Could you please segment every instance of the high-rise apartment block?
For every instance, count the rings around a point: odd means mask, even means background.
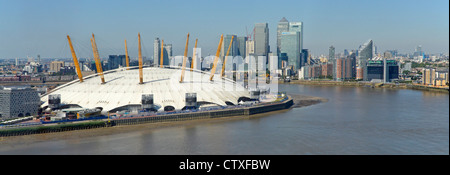
[[[246,43],[246,49],[245,56],[246,58],[249,57],[250,54],[254,54],[255,52],[255,45],[253,40],[247,40]]]
[[[369,40],[361,46],[361,47],[358,54],[358,64],[361,68],[363,72],[363,77],[361,78],[365,81],[369,81],[367,77],[367,61],[372,58],[373,58],[373,41],[371,40]]]
[[[356,62],[354,58],[354,54],[352,52],[352,54],[346,57],[343,57],[335,59],[332,60],[333,64],[333,78],[338,81],[347,80],[348,80],[352,79],[356,77]]]
[[[153,59],[153,63],[155,66],[159,66],[160,65],[161,57],[161,47],[163,47],[163,65],[168,65],[170,64],[169,60],[172,56],[172,44],[168,44],[166,43],[162,45],[161,45],[162,43],[160,39],[159,38],[155,38],[154,43]]]
[[[64,66],[64,62],[62,61],[52,61],[50,64],[50,71],[55,72],[59,72],[62,66],[63,68]]]
[[[153,64],[155,65],[159,65],[160,60],[161,48],[161,40],[160,42],[159,38],[155,38],[154,43],[153,58]]]
[[[329,51],[329,59],[331,62],[334,58],[335,60],[335,47],[334,46],[330,46]]]

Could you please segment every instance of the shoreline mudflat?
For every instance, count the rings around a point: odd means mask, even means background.
[[[304,107],[320,103],[323,103],[328,102],[328,99],[320,97],[309,96],[301,95],[297,95],[293,94],[291,95],[290,95],[294,101],[294,105],[290,108],[297,108]]]
[[[418,90],[429,91],[438,92],[449,93],[449,90],[441,87],[437,87],[418,85],[401,83],[397,84],[391,83],[376,83],[370,82],[348,81],[338,81],[318,80],[291,80],[291,82],[287,82],[279,81],[280,84],[298,84],[307,85],[328,86],[338,86],[359,87],[381,88],[398,89],[409,89]]]

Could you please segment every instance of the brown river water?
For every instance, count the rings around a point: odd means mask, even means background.
[[[248,117],[237,117],[217,119],[153,124],[146,124],[57,133],[42,134],[14,137],[0,138],[0,154],[157,154],[229,154],[233,155],[250,154],[286,154],[290,155],[321,154],[449,154],[449,93],[419,91],[406,89],[383,89],[359,87],[320,86],[285,84],[279,84],[279,91],[285,91],[289,94],[322,97],[329,101],[309,106]]]

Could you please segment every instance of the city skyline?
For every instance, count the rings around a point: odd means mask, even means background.
[[[198,38],[199,48],[202,48],[203,56],[213,54],[216,48],[221,34],[233,34],[239,36],[246,36],[246,30],[251,33],[256,23],[268,23],[270,52],[276,53],[277,45],[277,29],[278,21],[284,17],[289,21],[301,21],[304,25],[304,48],[314,55],[328,55],[329,46],[333,45],[336,49],[336,53],[342,53],[346,49],[350,50],[355,49],[365,41],[372,39],[377,46],[379,53],[393,49],[403,53],[413,53],[416,46],[421,45],[424,52],[429,53],[440,53],[449,54],[449,44],[448,1],[381,1],[371,2],[349,1],[342,2],[328,1],[275,1],[251,2],[229,1],[230,8],[220,8],[221,3],[205,1],[187,2],[142,2],[116,1],[112,2],[98,1],[93,2],[81,1],[8,1],[0,0],[0,55],[0,59],[21,58],[40,54],[42,58],[57,57],[70,57],[65,35],[70,35],[74,40],[77,53],[81,57],[92,57],[92,52],[82,47],[89,46],[89,35],[94,32],[98,39],[100,56],[105,58],[109,55],[125,53],[123,41],[127,38],[130,57],[137,57],[137,33],[141,32],[144,45],[144,55],[149,59],[153,54],[153,42],[156,37],[173,44],[173,55],[183,55],[185,34],[189,32],[193,38]],[[195,40],[191,40],[188,46],[193,46]]]

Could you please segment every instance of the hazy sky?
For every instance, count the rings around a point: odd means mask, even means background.
[[[417,45],[421,45],[425,53],[449,53],[449,0],[302,0],[291,1],[271,0],[245,1],[241,0],[201,1],[180,0],[142,1],[123,0],[119,1],[107,0],[0,0],[0,59],[41,55],[42,58],[55,57],[70,57],[66,34],[70,35],[74,42],[78,57],[92,57],[92,51],[89,40],[91,33],[95,33],[100,54],[103,58],[110,54],[124,54],[124,39],[128,40],[130,57],[137,57],[137,33],[140,32],[144,43],[143,54],[150,58],[153,53],[153,39],[158,36],[166,42],[173,44],[173,55],[183,55],[186,36],[190,32],[189,54],[191,56],[195,38],[199,38],[198,47],[202,48],[202,55],[214,54],[220,38],[220,34],[229,34],[246,35],[246,27],[250,33],[255,23],[264,22],[269,23],[271,51],[276,51],[276,29],[278,21],[284,16],[291,22],[302,21],[304,25],[304,45],[313,55],[328,54],[328,47],[333,45],[338,53],[346,49],[355,49],[369,39],[372,39],[380,52],[390,49],[396,49],[403,53],[412,53]]]

